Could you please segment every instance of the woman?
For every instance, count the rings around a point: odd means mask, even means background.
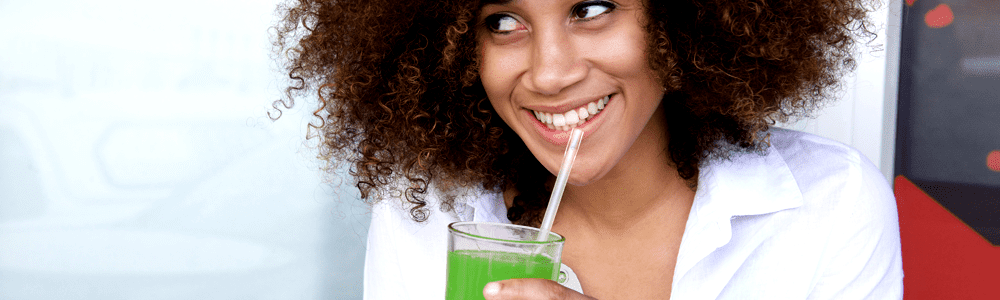
[[[841,75],[853,68],[854,36],[868,37],[865,1],[717,0],[641,0],[326,1],[302,0],[284,8],[285,20],[278,28],[278,48],[287,50],[289,75],[297,84],[288,89],[288,99],[316,89],[321,101],[312,128],[321,142],[321,155],[333,169],[347,162],[364,199],[374,204],[366,257],[365,292],[367,299],[440,299],[444,290],[447,223],[462,220],[538,225],[571,128],[582,128],[586,133],[552,230],[566,237],[562,261],[571,278],[565,286],[548,280],[518,279],[492,283],[483,288],[486,299],[888,299],[901,297],[902,275],[894,199],[879,171],[854,149],[814,136],[770,127],[775,122],[807,114],[831,95]]]

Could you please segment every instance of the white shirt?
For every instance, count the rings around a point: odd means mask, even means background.
[[[764,155],[744,153],[736,154],[729,160],[714,160],[700,170],[698,187],[682,239],[673,276],[671,299],[901,299],[903,276],[897,214],[894,197],[885,179],[872,163],[857,151],[845,145],[809,134],[781,129],[771,129],[771,145]],[[424,223],[414,222],[398,198],[385,199],[374,206],[367,247],[364,281],[365,299],[443,299],[445,286],[447,224],[457,221],[508,222],[501,194],[471,190],[456,198],[453,211],[441,213],[439,195],[430,192],[426,197],[431,213]],[[572,274],[569,282],[578,282]]]

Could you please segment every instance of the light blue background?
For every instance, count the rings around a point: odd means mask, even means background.
[[[91,1],[0,1],[0,299],[359,299],[368,211],[342,177],[324,176],[314,151],[304,140],[310,103],[303,103],[273,123],[265,115],[285,82],[269,55],[268,27],[274,23],[275,1],[216,0],[144,1],[103,0]]]

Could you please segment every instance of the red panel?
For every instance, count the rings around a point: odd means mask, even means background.
[[[903,176],[897,176],[895,180],[895,191],[899,214],[904,270],[904,300],[959,299],[1000,299],[1000,247],[995,247]]]

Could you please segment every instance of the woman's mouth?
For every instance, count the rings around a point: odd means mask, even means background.
[[[532,112],[537,120],[549,128],[555,130],[568,131],[592,119],[602,111],[610,99],[611,95],[607,96],[581,106],[562,113],[550,113],[535,111]]]

